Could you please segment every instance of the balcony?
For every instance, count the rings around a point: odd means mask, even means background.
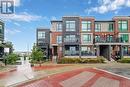
[[[80,41],[76,38],[70,39],[66,39],[65,37],[64,42],[66,43],[70,43],[77,42]]]
[[[69,51],[65,51],[65,56],[79,56],[79,51],[73,51],[67,50]]]
[[[130,56],[130,52],[128,52],[124,51],[123,54],[123,56]]]
[[[124,40],[121,38],[110,38],[112,39],[104,38],[97,38],[99,39],[94,39],[95,43],[128,43],[128,40]]]
[[[92,52],[85,51],[81,51],[81,56],[94,56],[96,55]]]

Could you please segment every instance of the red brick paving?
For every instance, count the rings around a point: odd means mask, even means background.
[[[45,65],[43,66],[34,66],[33,69],[37,71],[38,70],[43,70],[50,69],[63,67],[67,66],[71,66],[69,65]]]
[[[34,71],[44,70],[58,68],[67,66],[71,66],[69,65],[45,65],[43,66],[36,66],[32,67]],[[7,76],[10,76],[12,72],[13,73],[17,70],[15,69],[12,70],[4,72],[0,72],[0,79],[2,79]]]
[[[10,70],[5,72],[0,72],[0,79],[5,78],[3,77],[10,75],[8,74],[12,73],[16,71],[16,69],[12,69],[14,70]]]
[[[122,77],[118,76],[102,71],[95,69],[90,68],[86,68],[84,69],[80,69],[66,72],[59,74],[51,75],[50,77],[46,77],[36,81],[34,81],[27,83],[23,84],[17,87],[62,87],[59,83],[72,77],[81,73],[81,72],[88,71],[94,73],[96,73],[96,75],[82,86],[83,87],[90,87],[96,82],[99,77],[103,77],[119,81],[120,83],[120,87],[130,87],[130,80]],[[50,84],[50,86],[47,86],[47,84]],[[41,83],[38,82],[40,81]],[[42,82],[43,80],[43,84]],[[38,85],[35,85],[36,84]]]

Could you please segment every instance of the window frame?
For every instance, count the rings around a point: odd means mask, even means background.
[[[61,32],[62,30],[62,24],[61,23],[57,23],[56,26],[56,31]]]
[[[120,32],[128,31],[128,21],[126,20],[119,20],[118,23],[118,28]],[[123,28],[123,25],[126,25],[126,28]],[[125,23],[124,24],[124,22],[125,22]]]
[[[46,32],[44,31],[38,31],[38,39],[45,39],[46,35]]]
[[[99,23],[95,23],[95,32],[101,32],[101,24]]]
[[[90,32],[91,31],[91,27],[92,23],[91,21],[82,21],[81,24],[81,29],[82,31],[86,31]],[[84,26],[85,26],[85,27],[84,28]]]
[[[82,43],[91,43],[92,39],[91,40],[92,36],[91,34],[82,34]],[[85,38],[85,36],[86,36],[86,37]]]
[[[65,42],[75,42],[76,40],[76,35],[66,35],[65,38]]]
[[[76,29],[76,23],[75,25],[76,21],[66,21],[66,31],[75,31]]]
[[[58,44],[62,43],[62,36],[57,36],[57,42]]]

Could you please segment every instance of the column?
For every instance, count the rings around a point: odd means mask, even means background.
[[[122,59],[123,57],[123,53],[124,49],[122,45],[120,47],[120,55]]]
[[[109,45],[108,56],[108,60],[111,60],[111,51],[112,53],[111,45]]]
[[[96,50],[97,48],[96,52],[96,56],[100,56],[100,52],[99,45],[96,45]]]
[[[81,58],[81,45],[79,45],[79,58]]]

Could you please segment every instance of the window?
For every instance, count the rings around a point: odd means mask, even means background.
[[[75,21],[66,21],[66,31],[75,31]]]
[[[62,36],[57,36],[57,43],[62,43]]]
[[[75,42],[76,40],[76,36],[74,35],[66,35],[65,42]]]
[[[38,31],[38,39],[44,39],[45,37],[45,32],[43,31]]]
[[[93,55],[93,51],[92,51],[91,47],[87,46],[85,47],[81,47],[81,55],[84,56],[92,56]]]
[[[107,41],[110,42],[114,41],[113,40],[113,35],[108,35],[107,37]]]
[[[129,54],[128,46],[124,46],[123,53],[124,56],[128,56]]]
[[[109,24],[109,26],[108,31],[112,32],[113,30],[113,24]]]
[[[1,24],[0,27],[0,33],[2,33],[2,29],[3,29]]]
[[[126,34],[121,34],[120,36],[121,42],[128,42],[129,37],[128,36],[130,35]]]
[[[81,47],[81,50],[84,51],[89,51],[90,53],[91,49],[90,47]]]
[[[62,31],[62,24],[61,23],[57,23],[56,27],[56,31]]]
[[[91,21],[82,21],[82,31],[91,31]]]
[[[91,42],[91,34],[84,34],[83,36],[82,34],[82,39],[83,43],[86,43]]]
[[[72,45],[69,50],[72,51],[76,51],[76,47],[72,47]]]
[[[99,42],[100,41],[100,37],[101,36],[97,35],[95,37],[95,42]]]
[[[126,21],[118,21],[118,25],[119,31],[128,31],[128,22]]]
[[[95,25],[95,30],[96,32],[100,32],[101,30],[101,24],[97,23]]]

